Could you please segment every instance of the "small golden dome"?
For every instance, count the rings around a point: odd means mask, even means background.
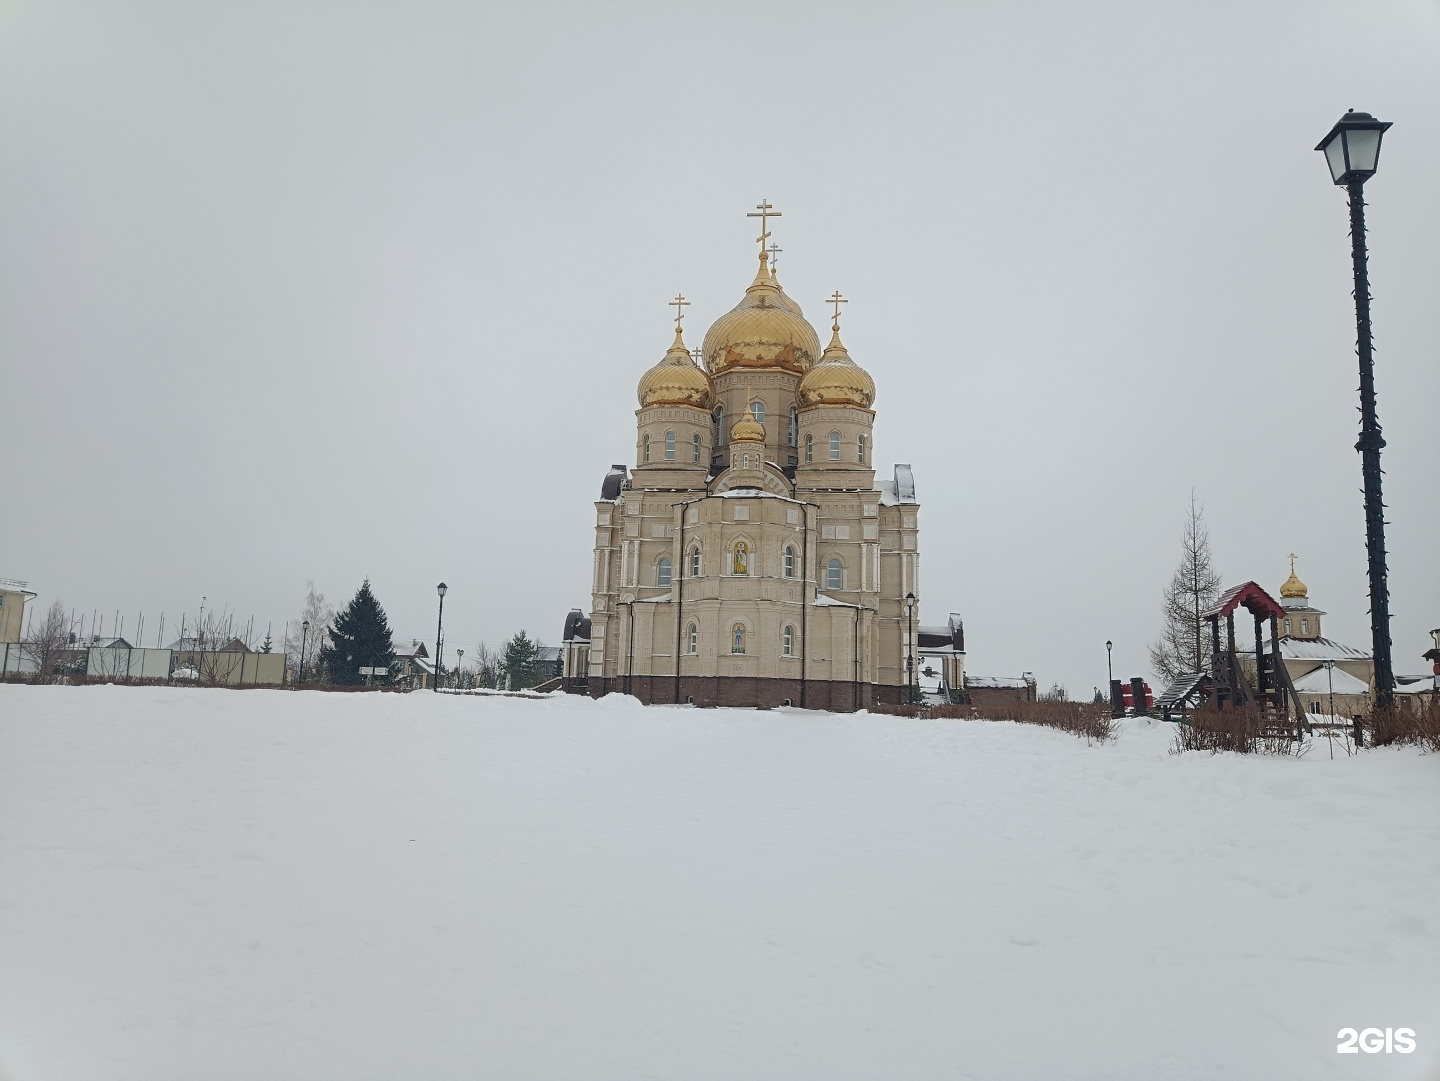
[[[1295,574],[1294,559],[1292,555],[1291,560],[1291,572],[1288,578],[1281,588],[1280,593],[1282,599],[1308,599],[1308,588]]]
[[[706,333],[702,351],[708,371],[713,375],[738,368],[787,370],[799,374],[815,363],[819,353],[819,342],[814,328],[806,321],[797,304],[784,293],[768,267],[768,253],[761,251],[759,272],[738,305],[715,322]]]
[[[660,362],[645,373],[638,384],[637,393],[641,408],[656,406],[687,406],[704,409],[709,405],[711,390],[709,378],[695,363],[684,344],[681,329],[677,326],[675,340]]]
[[[731,430],[731,440],[738,442],[758,442],[763,443],[765,439],[765,430],[763,425],[757,421],[751,408],[747,405],[742,417],[734,424]],[[747,389],[747,399],[751,398]]]
[[[869,409],[875,400],[875,383],[868,373],[851,359],[840,339],[838,324],[832,327],[832,338],[819,363],[810,369],[800,381],[797,393],[803,406],[856,406]]]

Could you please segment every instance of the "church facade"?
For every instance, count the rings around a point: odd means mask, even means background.
[[[915,659],[919,625],[919,506],[910,467],[897,464],[888,478],[876,481],[873,379],[849,356],[839,333],[840,295],[826,348],[769,265],[763,217],[758,272],[737,305],[708,328],[697,361],[684,342],[680,313],[672,346],[639,380],[634,467],[613,465],[595,505],[592,595],[587,640],[566,651],[567,687],[592,694],[630,693],[647,703],[802,707],[847,711],[908,699],[907,660]]]

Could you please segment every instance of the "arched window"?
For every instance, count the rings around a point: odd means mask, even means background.
[[[790,625],[786,625],[783,630],[782,637],[782,656],[789,657],[793,655],[794,628]]]
[[[840,433],[837,431],[831,431],[829,438],[829,461],[840,461]]]
[[[657,573],[656,584],[659,586],[668,586],[671,584],[672,572],[672,565],[669,558],[661,558],[657,565]]]
[[[866,461],[867,439],[866,435],[860,434],[858,437],[858,455],[857,459],[859,463],[863,465]]]
[[[748,575],[749,563],[749,553],[747,544],[744,540],[736,542],[733,551],[733,562],[732,567],[734,575]]]
[[[692,435],[692,462],[697,464],[701,462],[701,435],[697,432]]]
[[[755,421],[763,426],[765,418],[765,409],[763,401],[757,400],[750,402],[750,410]]]
[[[665,461],[676,461],[676,436],[674,430],[668,430],[665,434]]]
[[[701,576],[701,550],[698,545],[692,548],[690,556],[690,574],[692,578],[697,578]]]
[[[744,625],[737,622],[732,629],[732,654],[744,654],[746,651],[746,633]]]
[[[783,566],[783,573],[785,578],[794,578],[795,551],[793,547],[788,546],[784,549]]]
[[[1283,621],[1283,631],[1286,636],[1291,635],[1291,623],[1288,618]]]
[[[791,447],[798,447],[798,412],[797,408],[792,406],[789,411],[788,418],[788,445]]]
[[[713,410],[714,426],[714,444],[717,448],[725,444],[725,414],[723,404],[717,404]]]
[[[643,463],[649,463],[651,455],[651,442],[649,434],[647,432],[643,438]]]
[[[814,442],[813,434],[805,436],[805,462],[813,462]]]
[[[688,652],[693,655],[698,653],[698,629],[696,624],[692,622],[688,628]]]
[[[827,568],[826,585],[827,589],[838,590],[842,588],[842,567],[839,559],[831,559],[828,563]]]

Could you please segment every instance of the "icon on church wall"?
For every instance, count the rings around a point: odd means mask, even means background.
[[[745,627],[741,624],[737,624],[733,626],[732,649],[732,654],[743,654],[746,652],[745,641]]]
[[[748,575],[748,546],[745,542],[741,541],[734,546],[733,567],[733,574],[738,575]]]

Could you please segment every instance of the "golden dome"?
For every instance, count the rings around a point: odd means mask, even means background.
[[[681,329],[677,326],[675,340],[660,362],[645,373],[638,384],[637,393],[641,407],[662,406],[687,406],[704,409],[709,405],[711,389],[708,376],[697,367],[684,344]]]
[[[736,307],[712,324],[705,337],[702,350],[707,370],[713,375],[738,368],[787,370],[799,374],[815,363],[819,353],[819,342],[814,328],[806,321],[797,304],[784,293],[768,267],[768,253],[761,251],[758,274]]]
[[[1292,555],[1291,560],[1291,572],[1288,578],[1281,588],[1280,593],[1282,599],[1308,599],[1308,588],[1295,574],[1294,559]]]
[[[875,385],[868,373],[851,359],[840,339],[838,324],[832,327],[832,338],[819,363],[810,369],[800,381],[797,392],[803,406],[856,406],[869,409],[875,400]]]
[[[755,419],[752,409],[748,405],[742,416],[731,428],[731,441],[765,442],[765,430],[763,425]],[[747,389],[747,400],[751,397]]]

